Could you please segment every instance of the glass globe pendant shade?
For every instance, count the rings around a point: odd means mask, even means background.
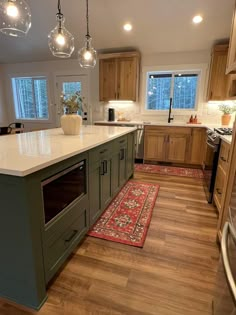
[[[8,35],[16,37],[21,37],[25,36],[28,32],[31,26],[31,13],[30,8],[27,3],[23,0],[0,0],[0,31],[5,34]]]
[[[70,58],[74,50],[74,38],[72,34],[65,28],[64,24],[65,20],[62,15],[57,14],[57,17],[58,25],[49,33],[48,38],[48,44],[51,51],[54,56],[61,58]]]
[[[97,57],[97,53],[95,49],[93,48],[91,43],[92,39],[90,36],[86,35],[86,39],[84,47],[79,50],[78,53],[78,57],[79,63],[82,68],[93,68],[96,64]]]

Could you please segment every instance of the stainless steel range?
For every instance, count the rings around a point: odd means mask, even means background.
[[[203,163],[204,182],[204,186],[207,199],[208,203],[212,203],[214,187],[218,162],[220,148],[221,138],[219,138],[223,135],[232,135],[232,128],[216,128],[213,130],[207,130],[206,144],[207,146]]]

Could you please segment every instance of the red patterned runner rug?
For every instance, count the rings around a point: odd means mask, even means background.
[[[155,174],[175,176],[189,177],[202,179],[203,178],[203,174],[202,170],[198,169],[189,168],[185,168],[169,166],[156,165],[146,164],[135,164],[135,171],[142,172],[146,172]]]
[[[91,236],[138,247],[143,247],[148,229],[150,224],[152,213],[159,190],[159,185],[141,182],[132,181],[128,181],[119,193],[113,200],[92,228],[87,234]]]

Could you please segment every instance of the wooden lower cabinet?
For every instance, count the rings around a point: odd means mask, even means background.
[[[206,148],[206,128],[196,127],[198,128],[192,128],[191,133],[190,153],[190,159],[189,163],[191,164],[198,165],[202,165],[205,154]]]
[[[145,126],[144,145],[144,160],[149,161],[169,162],[176,163],[187,163],[189,160],[189,150],[191,134],[191,128],[185,127],[165,127],[149,126]]]
[[[188,158],[189,148],[190,136],[188,135],[182,134],[184,135],[178,134],[170,134],[168,137],[166,155],[166,161],[171,162],[179,163],[183,163],[187,162]]]
[[[226,179],[226,175],[228,168],[229,153],[230,149],[230,144],[224,141],[222,141],[219,155],[219,159],[218,164],[216,177],[214,190],[213,197],[214,201],[219,212],[221,212],[223,206],[224,198],[226,191],[226,184],[225,186]]]
[[[157,161],[165,161],[166,159],[166,135],[162,134],[158,134],[157,132],[147,132],[145,133],[144,146],[144,160]]]

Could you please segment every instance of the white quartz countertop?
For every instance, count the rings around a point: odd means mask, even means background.
[[[202,123],[196,124],[192,123],[190,124],[186,122],[173,122],[169,123],[165,122],[145,121],[131,121],[133,120],[127,121],[107,121],[103,120],[105,121],[95,121],[94,124],[98,124],[117,125],[148,125],[159,126],[178,127],[194,127],[209,128],[213,128],[222,127],[221,125]]]
[[[61,161],[105,143],[136,130],[136,127],[119,127],[105,126],[101,128],[101,126],[82,126],[80,134],[75,136],[64,135],[61,128],[51,129],[25,133],[0,136],[0,174],[14,175],[22,177],[54,164]]]

